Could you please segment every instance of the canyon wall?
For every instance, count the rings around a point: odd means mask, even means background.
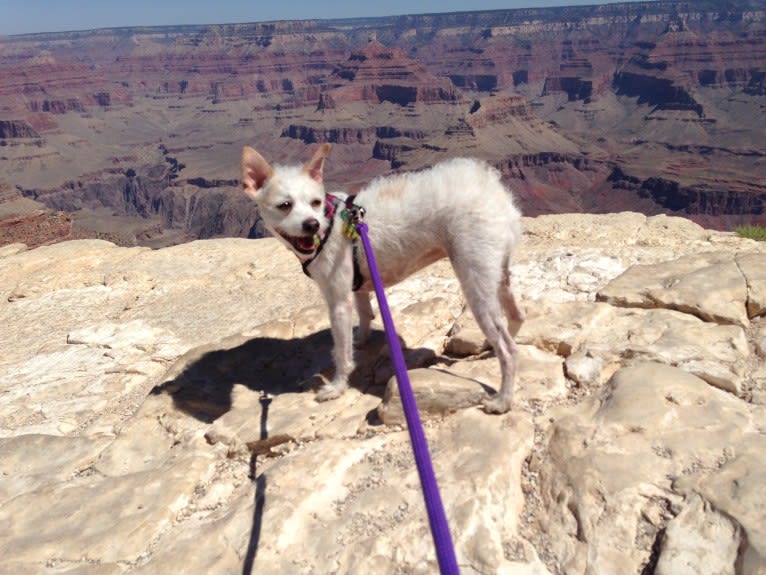
[[[417,169],[454,155],[479,156],[500,168],[528,214],[626,209],[682,215],[715,227],[766,222],[763,205],[766,194],[766,92],[766,12],[757,0],[695,2],[658,1],[593,6],[419,15],[380,18],[152,28],[125,28],[0,38],[0,180],[54,210],[72,210],[76,221],[108,227],[108,214],[146,221],[142,232],[125,231],[126,242],[146,243],[157,228],[171,232],[159,244],[215,235],[260,235],[256,213],[236,200],[239,149],[252,144],[273,161],[302,161],[310,154],[306,147],[322,142],[335,143],[327,178],[333,186],[354,191],[374,176],[402,169]],[[174,177],[154,179],[147,174],[164,164]],[[187,206],[207,206],[191,217]],[[111,220],[118,229],[128,220]]]

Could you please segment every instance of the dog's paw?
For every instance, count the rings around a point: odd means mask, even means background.
[[[342,395],[346,388],[346,385],[328,384],[323,384],[318,390],[316,394],[315,401],[322,402],[336,399]]]
[[[499,395],[494,395],[483,398],[482,402],[485,412],[491,414],[502,414],[508,412],[511,407],[511,401]]]

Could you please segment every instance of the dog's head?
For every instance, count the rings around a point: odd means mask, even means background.
[[[241,163],[242,175],[242,185],[245,193],[255,201],[266,226],[275,236],[279,238],[303,260],[312,256],[329,223],[324,213],[325,197],[323,182],[323,165],[331,147],[327,142],[319,147],[308,162],[302,166],[277,166],[273,168],[255,149],[246,146],[243,150]]]

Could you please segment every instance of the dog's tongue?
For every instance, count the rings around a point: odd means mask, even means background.
[[[299,238],[298,242],[297,242],[300,248],[307,251],[314,249],[315,245],[315,237],[303,237]]]

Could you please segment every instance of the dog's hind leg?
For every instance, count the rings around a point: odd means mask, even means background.
[[[453,259],[453,265],[472,313],[488,341],[492,346],[501,368],[501,384],[499,392],[483,401],[484,409],[489,413],[504,413],[511,409],[517,354],[517,347],[509,331],[506,313],[520,319],[522,315],[498,268],[475,259],[469,262]]]
[[[503,281],[499,290],[499,296],[505,312],[508,322],[508,328],[513,336],[516,336],[526,318],[524,313],[518,305],[511,288],[511,277],[508,263],[505,263],[503,270]]]
[[[513,397],[513,388],[517,356],[517,347],[509,331],[504,318],[500,309],[489,309],[479,313],[476,317],[477,322],[492,346],[501,368],[501,387],[497,394],[487,398],[482,402],[487,413],[504,413],[510,410]]]

